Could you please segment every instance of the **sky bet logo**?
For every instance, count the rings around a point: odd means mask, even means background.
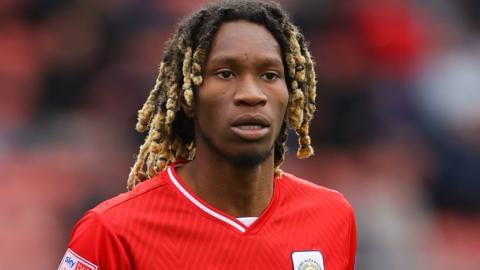
[[[97,266],[91,263],[85,259],[78,255],[70,249],[68,249],[65,254],[61,263],[58,269],[59,270],[96,270]]]
[[[71,269],[75,269],[73,268],[76,263],[77,262],[73,260],[70,256],[66,256],[65,261],[65,262]]]

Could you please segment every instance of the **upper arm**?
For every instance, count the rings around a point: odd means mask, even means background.
[[[356,247],[357,244],[355,215],[353,210],[350,206],[349,217],[349,242],[347,247],[348,249],[348,265],[347,269],[352,270],[353,270],[355,265]]]
[[[97,213],[93,212],[88,212],[75,226],[72,233],[68,248],[59,266],[59,270],[66,269],[96,269],[100,270],[113,269],[131,269],[127,253],[118,235],[111,224],[103,217]],[[76,268],[76,264],[84,264],[85,268]]]

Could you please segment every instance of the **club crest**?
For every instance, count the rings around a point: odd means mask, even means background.
[[[292,258],[293,270],[325,270],[324,267],[323,258],[322,254],[318,251],[297,251],[292,253]]]

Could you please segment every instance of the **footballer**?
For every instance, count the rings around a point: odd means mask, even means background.
[[[75,226],[59,269],[117,269],[273,269],[354,270],[356,235],[354,214],[351,206],[340,193],[311,183],[281,171],[288,129],[293,129],[298,138],[297,158],[306,158],[313,154],[309,128],[315,109],[316,83],[313,61],[303,36],[284,11],[276,4],[257,1],[226,1],[207,6],[182,21],[165,51],[154,86],[138,115],[137,132],[148,132],[128,178],[127,187],[129,191],[102,203],[87,212]]]

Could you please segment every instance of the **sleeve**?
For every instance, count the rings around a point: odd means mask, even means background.
[[[356,246],[357,242],[356,235],[356,228],[355,215],[353,210],[354,209],[350,207],[350,217],[349,228],[350,226],[349,233],[349,242],[347,248],[349,249],[348,258],[348,265],[347,269],[349,270],[353,270],[355,267]]]
[[[74,227],[68,247],[58,269],[59,270],[106,270],[111,269],[126,270],[131,268],[127,253],[118,236],[115,232],[113,226],[99,214],[95,212],[89,211]]]

